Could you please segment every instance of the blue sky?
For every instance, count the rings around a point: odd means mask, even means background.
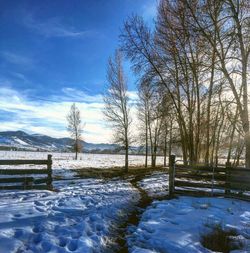
[[[59,137],[67,135],[65,117],[72,102],[76,102],[82,113],[82,118],[85,123],[85,140],[95,142],[110,142],[111,131],[104,123],[101,111],[103,106],[101,95],[106,84],[106,64],[109,56],[113,54],[118,45],[120,30],[124,21],[127,17],[133,13],[141,14],[147,22],[151,24],[156,12],[156,0],[84,0],[64,1],[60,0],[26,1],[0,1],[0,28],[1,32],[0,53],[0,130],[24,130],[28,132],[48,134],[52,136]],[[135,90],[135,80],[129,68],[129,63],[125,63],[125,67],[128,77],[128,84],[132,97],[136,99]]]

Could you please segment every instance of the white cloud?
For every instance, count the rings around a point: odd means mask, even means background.
[[[77,98],[77,105],[81,112],[82,120],[84,124],[84,140],[88,142],[101,143],[101,142],[108,143],[112,143],[112,129],[108,127],[104,119],[102,111],[104,106],[101,95],[99,94],[91,96],[82,91],[64,87],[62,96],[52,97],[57,100],[45,101],[42,100],[32,101],[28,97],[13,89],[4,87],[0,87],[0,107],[4,114],[12,113],[14,116],[10,123],[0,119],[0,130],[24,130],[28,132],[44,134],[55,137],[68,137],[69,135],[66,129],[67,125],[66,116],[74,99]],[[136,117],[136,111],[134,107],[131,111],[134,121]],[[135,100],[135,92],[129,92],[133,97]],[[76,91],[77,95],[72,96]]]

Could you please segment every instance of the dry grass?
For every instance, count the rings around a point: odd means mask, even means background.
[[[233,250],[237,250],[242,249],[243,246],[240,241],[237,241],[237,234],[236,230],[233,229],[225,231],[222,227],[221,225],[218,225],[213,228],[213,231],[207,234],[201,236],[201,244],[206,248],[213,251],[218,252],[228,253]]]
[[[98,168],[88,168],[76,169],[72,171],[76,172],[78,177],[83,178],[109,178],[122,177],[126,176],[126,177],[138,175],[145,175],[149,173],[151,173],[155,171],[167,171],[167,169],[165,168],[160,167],[152,168],[148,167],[146,170],[144,166],[133,166],[135,167],[130,167],[128,173],[126,173],[122,167],[115,167],[102,169]]]

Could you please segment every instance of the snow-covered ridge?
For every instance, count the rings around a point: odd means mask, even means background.
[[[43,150],[60,151],[69,149],[72,142],[71,138],[54,138],[49,136],[38,134],[29,134],[22,131],[7,131],[3,132],[0,132],[0,146],[8,148],[24,149],[35,150]],[[85,151],[90,151],[98,150],[100,151],[107,150],[114,151],[118,146],[114,144],[110,144],[102,143],[98,144],[90,143],[82,141],[82,145]]]

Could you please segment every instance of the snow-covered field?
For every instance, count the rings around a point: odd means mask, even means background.
[[[52,166],[53,176],[58,176],[62,178],[73,178],[77,174],[71,171],[75,169],[94,168],[98,168],[100,169],[116,167],[120,167],[124,166],[124,155],[104,154],[79,154],[79,160],[74,160],[74,153],[51,153],[53,162]],[[44,152],[35,152],[13,151],[0,151],[0,159],[47,159],[48,153]],[[139,166],[143,165],[145,160],[144,156],[130,155],[129,158],[129,166]],[[7,168],[16,168],[20,169],[25,168],[25,169],[30,168],[42,168],[45,166],[31,165],[21,165],[17,166],[0,166],[0,169]],[[163,157],[157,157],[157,164],[162,166],[163,162]]]
[[[106,182],[101,180],[91,179],[85,180],[63,181],[53,184],[60,192],[38,191],[22,191],[0,192],[1,203],[0,206],[0,252],[5,253],[24,252],[28,253],[35,252],[55,252],[59,253],[68,252],[78,252],[82,253],[95,252],[105,252],[105,246],[110,243],[110,236],[117,223],[123,221],[128,213],[133,204],[139,197],[138,192],[134,190],[129,182],[116,180]]]
[[[234,252],[250,252],[250,203],[238,200],[218,198],[206,198],[184,197],[176,199],[161,201],[155,201],[144,213],[138,227],[128,241],[130,252],[137,253],[159,253],[164,252],[185,253],[212,252],[202,246],[200,242],[201,236],[210,232],[217,226],[221,226],[225,230],[235,229],[238,235],[235,239],[243,245],[243,249]]]
[[[114,154],[79,154],[78,160],[76,162],[74,159],[75,156],[74,153],[57,153],[49,152],[51,153],[41,152],[36,152],[14,151],[0,151],[0,159],[47,159],[47,154],[52,154],[52,158],[54,163],[55,168],[59,166],[67,165],[71,165],[77,168],[89,167],[102,168],[117,167],[124,166],[124,155]],[[129,162],[130,166],[143,165],[145,160],[145,156],[133,155],[129,155]],[[157,157],[157,164],[162,166],[163,162],[163,157]],[[148,161],[150,162],[150,157],[148,157]]]
[[[74,153],[51,153],[53,162],[52,166],[53,170],[53,174],[57,176],[63,176],[67,178],[74,176],[74,173],[69,170],[75,169],[90,168],[101,168],[99,169],[105,168],[120,167],[124,166],[124,155],[104,154],[79,154],[79,160],[74,160]],[[47,159],[48,153],[44,152],[35,152],[13,151],[0,151],[0,159]],[[129,158],[129,166],[138,166],[143,165],[145,160],[144,156],[130,155]],[[163,157],[157,157],[157,164],[162,166],[163,162]],[[18,168],[27,168],[27,164],[23,166],[18,166]],[[4,166],[0,166],[2,170],[3,167]],[[28,166],[32,168],[32,165]]]

